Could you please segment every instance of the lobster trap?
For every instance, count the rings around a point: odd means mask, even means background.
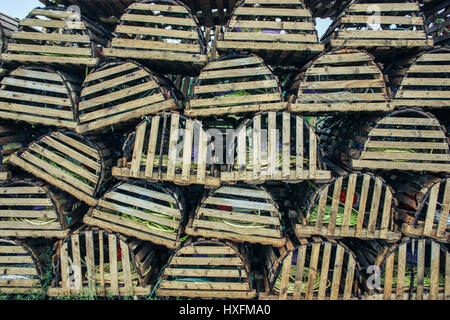
[[[433,114],[414,109],[402,109],[383,115],[369,115],[358,117],[346,116],[338,118],[331,118],[324,122],[320,132],[322,147],[327,156],[350,170],[359,170],[363,169],[376,170],[447,172],[450,170],[450,163],[449,146],[445,128],[439,122]]]
[[[310,59],[324,50],[324,46],[319,43],[314,21],[309,10],[304,4],[302,0],[276,0],[272,1],[250,0],[242,0],[237,2],[228,23],[216,42],[217,50],[221,53],[227,53],[232,51],[251,52],[261,56],[267,64],[288,65],[299,65]]]
[[[100,227],[142,240],[147,241],[173,249],[178,248],[181,244],[185,221],[185,202],[180,190],[171,187],[167,185],[152,183],[142,180],[136,181],[120,182],[104,195],[99,201],[98,205],[90,210],[83,220],[84,224]]]
[[[392,70],[398,78],[397,81],[393,81],[392,85],[399,85],[392,100],[392,105],[397,108],[406,107],[415,107],[423,109],[427,109],[448,108],[450,99],[450,86],[449,82],[450,64],[450,48],[444,47],[424,52],[411,62],[407,61]]]
[[[188,102],[184,113],[189,116],[198,117],[208,117],[216,115],[223,115],[273,110],[282,110],[287,108],[287,104],[284,100],[278,79],[269,67],[265,65],[262,59],[254,55],[240,54],[230,54],[211,62],[202,70],[193,87],[190,101]]]
[[[77,105],[82,81],[77,75],[57,70],[47,66],[31,65],[29,66],[22,66],[8,73],[1,82],[0,93],[0,118],[56,127],[75,129],[78,120],[77,113]]]
[[[428,237],[440,242],[448,243],[450,238],[450,219],[449,215],[450,195],[450,183],[449,178],[436,176],[428,174],[420,174],[420,175],[404,172],[406,173],[386,173],[385,175],[389,182],[395,189],[396,193],[395,196],[399,201],[398,210],[399,219],[404,222],[402,226],[402,233],[409,237]]]
[[[143,121],[137,126],[136,131],[129,135],[123,147],[123,158],[118,161],[118,166],[113,168],[112,172],[114,176],[120,179],[126,179],[130,178],[143,179],[155,182],[160,181],[168,181],[180,185],[198,184],[213,188],[220,186],[220,181],[214,165],[214,144],[200,121],[191,119],[175,113],[163,113]]]
[[[450,12],[450,1],[446,0],[442,1],[438,1],[429,3],[425,3],[422,8],[425,18],[425,24],[427,27],[428,36],[429,34],[433,37],[435,45],[445,45],[449,44],[450,32],[449,24]]]
[[[42,261],[39,259],[38,254],[35,250],[22,241],[18,240],[11,240],[0,238],[0,293],[5,294],[21,294],[42,293],[43,290],[41,280],[43,276],[43,270]]]
[[[312,239],[288,240],[286,246],[277,249],[271,246],[263,246],[261,252],[262,266],[262,273],[259,277],[264,282],[258,295],[259,300],[357,300],[360,295],[360,285],[359,281],[360,267],[353,254],[344,244],[331,239],[311,238]]]
[[[158,76],[147,68],[136,62],[130,61],[115,61],[104,63],[88,75],[85,80],[81,92],[81,100],[78,106],[79,124],[75,130],[79,133],[98,131],[111,126],[120,126],[138,121],[143,116],[173,109],[179,109],[183,99],[181,94],[168,79],[162,76]]]
[[[196,75],[199,71],[208,61],[206,42],[196,16],[192,14],[189,8],[181,2],[176,0],[142,0],[136,3],[132,3],[121,17],[115,29],[115,35],[109,47],[104,49],[105,56],[112,57],[127,58],[142,61],[153,69],[163,73],[180,73]]]
[[[4,53],[7,45],[11,38],[13,32],[18,30],[20,21],[17,19],[4,14],[0,12],[0,53]],[[9,65],[2,61],[0,61],[0,78],[4,75],[10,67]]]
[[[80,201],[55,188],[37,179],[15,179],[0,185],[0,237],[28,238],[63,238],[68,235],[70,229],[76,222],[80,221],[82,216],[87,209]]]
[[[73,12],[64,7],[47,7],[43,8],[35,8],[28,14],[26,18],[21,20],[19,30],[13,32],[11,41],[7,45],[6,53],[0,55],[3,61],[16,62],[22,64],[33,64],[38,63],[55,65],[78,70],[83,67],[95,67],[99,62],[99,51],[111,38],[110,34],[103,29],[100,25],[92,22],[84,17],[78,12]]]
[[[406,238],[395,245],[386,245],[382,242],[370,242],[364,241],[348,244],[356,254],[363,267],[365,293],[361,298],[365,300],[450,300],[450,285],[448,280],[450,273],[450,254],[447,247],[429,238]]]
[[[225,186],[207,193],[200,202],[189,222],[186,229],[187,234],[193,236],[213,237],[214,238],[231,240],[234,242],[242,242],[257,243],[276,246],[283,246],[286,242],[282,228],[281,219],[281,213],[277,205],[269,192],[264,188],[259,186],[241,185],[235,186]]]
[[[74,233],[65,239],[58,241],[55,245],[52,259],[53,265],[53,280],[47,293],[49,297],[59,296],[88,295],[92,297],[97,296],[148,296],[151,291],[155,278],[159,270],[157,249],[149,243],[133,238],[128,238],[116,233],[102,230],[88,228]]]
[[[293,112],[311,113],[350,112],[387,111],[391,109],[390,104],[389,91],[387,87],[381,66],[377,63],[372,55],[362,50],[350,49],[342,49],[325,52],[317,58],[304,66],[294,81],[291,88],[292,94],[290,99],[289,110]]]
[[[97,204],[97,198],[106,186],[110,176],[113,158],[113,153],[109,146],[102,137],[84,137],[76,134],[70,131],[56,131],[43,136],[36,141],[31,143],[28,147],[20,150],[11,156],[9,161],[13,164],[56,187],[63,190],[93,207]]]
[[[364,239],[384,239],[390,242],[399,241],[402,235],[394,221],[395,205],[392,188],[381,178],[368,173],[362,174],[353,173],[333,179],[330,183],[319,186],[309,182],[301,184],[296,193],[298,199],[304,199],[299,202],[297,213],[290,217],[297,237],[305,238],[315,235],[333,238],[354,237]]]
[[[251,277],[251,272],[246,248],[241,245],[237,245],[229,242],[211,239],[188,239],[183,246],[173,253],[162,273],[159,284],[156,290],[157,297],[179,297],[213,299],[251,299],[256,297],[256,291],[253,287]]]
[[[324,169],[315,131],[304,117],[287,112],[264,112],[256,115],[252,118],[244,120],[234,134],[233,145],[227,149],[227,163],[226,170],[221,171],[221,182],[234,183],[241,181],[251,184],[260,183],[270,180],[292,182],[306,180],[330,180],[331,172]]]
[[[333,48],[359,48],[370,52],[379,57],[386,55],[387,60],[391,58],[393,54],[417,52],[433,46],[433,40],[427,36],[425,29],[424,20],[421,14],[418,2],[414,0],[401,1],[395,0],[382,0],[378,1],[366,0],[354,0],[346,6],[341,13],[334,20],[327,31],[322,38],[322,42],[327,46]]]

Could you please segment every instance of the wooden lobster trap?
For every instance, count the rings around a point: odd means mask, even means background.
[[[23,64],[33,64],[37,63],[57,65],[63,67],[80,69],[82,67],[91,67],[96,66],[99,62],[99,51],[101,47],[106,45],[111,38],[110,34],[104,30],[101,26],[90,21],[77,12],[72,11],[67,8],[59,6],[55,7],[35,8],[28,14],[26,18],[21,20],[19,30],[12,33],[12,39],[7,46],[6,53],[1,55],[1,59],[8,61],[12,61]]]
[[[417,109],[402,109],[383,115],[368,115],[356,118],[351,117],[332,118],[321,130],[321,141],[326,146],[322,147],[327,156],[351,170],[367,169],[372,170],[426,171],[433,172],[449,172],[450,165],[449,145],[445,129],[433,115]]]
[[[29,139],[28,135],[23,132],[23,130],[18,130],[13,124],[6,122],[0,122],[0,183],[9,180],[12,176],[11,170],[13,169],[9,162],[10,155],[14,153],[23,147],[27,144]]]
[[[450,68],[450,48],[443,47],[424,52],[416,58],[402,63],[392,71],[398,77],[392,81],[391,86],[398,86],[392,100],[392,105],[397,108],[406,107],[415,107],[423,109],[429,109],[448,108],[450,104],[450,86],[449,82]]]
[[[1,80],[0,95],[0,118],[56,127],[61,127],[71,129],[75,129],[77,122],[77,105],[82,81],[77,75],[65,72],[62,72],[47,66],[32,65],[30,66],[22,66],[10,72]]]
[[[331,178],[331,172],[324,170],[316,134],[312,126],[301,116],[286,112],[271,112],[258,113],[252,118],[245,120],[234,133],[234,145],[227,149],[229,159],[232,163],[227,165],[227,169],[221,172],[221,181],[231,183],[242,181],[253,184],[271,180],[277,180],[291,182],[306,180],[327,180]]]
[[[313,18],[333,18],[341,13],[341,12],[348,4],[352,0],[304,0],[304,2],[311,11]]]
[[[156,295],[160,297],[180,297],[209,299],[213,298],[220,299],[253,299],[256,295],[256,291],[253,287],[251,278],[252,276],[248,259],[248,253],[245,247],[228,242],[212,239],[205,239],[201,238],[196,240],[188,239],[183,246],[173,253],[163,271],[158,285],[156,291]]]
[[[237,2],[224,32],[219,35],[216,46],[220,53],[235,51],[253,52],[262,57],[267,64],[286,65],[299,65],[310,59],[324,50],[324,46],[319,43],[315,23],[309,10],[304,4],[302,0],[276,0],[272,1],[256,0],[242,0]]]
[[[88,228],[74,233],[65,239],[58,241],[55,245],[53,259],[53,280],[47,292],[49,297],[60,296],[84,295],[95,296],[146,296],[150,294],[155,278],[159,270],[157,249],[152,244],[133,238],[128,238],[123,235],[100,229],[92,229]]]
[[[449,215],[450,195],[450,178],[446,177],[441,177],[428,174],[414,174],[405,172],[399,173],[391,173],[387,172],[385,175],[387,180],[395,189],[395,196],[399,201],[398,210],[399,219],[404,222],[402,226],[402,233],[409,237],[428,237],[440,242],[448,243],[450,239],[450,219]]]
[[[364,241],[348,244],[355,253],[363,268],[363,283],[365,293],[361,298],[365,300],[450,300],[450,285],[449,281],[450,271],[450,253],[445,244],[441,244],[429,238],[405,238],[399,243],[392,245],[387,245],[382,242],[370,242]]]
[[[208,117],[216,115],[223,115],[273,110],[282,110],[287,108],[287,103],[284,101],[282,91],[278,79],[269,67],[265,65],[263,60],[255,55],[241,54],[229,54],[209,63],[201,72],[192,90],[191,98],[186,107],[185,114],[194,117],[199,116]]]
[[[208,62],[205,39],[196,16],[192,14],[189,8],[178,0],[142,0],[130,5],[121,18],[115,29],[115,35],[109,47],[104,49],[105,56],[113,57],[128,58],[143,61],[157,71],[165,73],[171,73],[198,74],[199,70]]]
[[[106,186],[110,178],[113,158],[112,150],[102,137],[84,137],[76,134],[70,131],[57,131],[43,136],[36,141],[32,143],[26,148],[22,149],[10,156],[10,162],[24,170],[83,201],[91,206],[97,205],[97,198]]]
[[[67,236],[70,231],[71,226],[81,220],[82,215],[86,212],[87,208],[82,202],[60,190],[51,186],[44,182],[36,179],[15,179],[0,185],[0,237],[28,238],[63,238]]]
[[[119,160],[118,166],[113,168],[112,172],[114,176],[120,179],[134,178],[139,179],[146,179],[150,181],[168,181],[180,185],[198,184],[213,188],[220,186],[220,182],[214,164],[214,145],[200,122],[175,113],[163,113],[143,121],[137,126],[136,131],[129,135],[123,147],[123,158]]]
[[[209,192],[203,197],[188,223],[186,230],[187,235],[196,236],[211,237],[221,239],[226,239],[238,242],[258,243],[266,245],[283,246],[285,242],[284,232],[282,231],[281,214],[277,205],[269,192],[261,186],[241,185],[236,186],[223,186],[220,188]]]
[[[334,48],[358,48],[366,50],[379,57],[386,55],[387,60],[392,58],[395,54],[422,50],[433,46],[433,40],[427,36],[425,29],[424,20],[421,14],[418,2],[414,0],[399,1],[397,0],[382,0],[378,1],[366,0],[353,0],[334,20],[327,31],[322,38],[322,42],[327,46]]]
[[[103,64],[89,74],[84,81],[81,93],[81,100],[78,107],[79,124],[75,130],[79,133],[98,131],[110,126],[121,126],[132,123],[143,116],[173,109],[179,109],[183,99],[181,94],[167,78],[157,75],[149,69],[134,61],[112,61]]]
[[[301,185],[297,193],[300,200],[298,212],[291,217],[292,224],[296,235],[300,238],[305,238],[315,235],[340,238],[353,237],[364,239],[384,239],[390,242],[399,241],[402,235],[400,230],[394,222],[395,210],[395,205],[392,188],[381,178],[372,174],[352,173],[347,175],[338,177],[329,183],[319,186],[308,182]]]
[[[152,183],[142,180],[137,181],[121,182],[116,185],[100,199],[98,205],[90,210],[83,220],[84,224],[96,226],[147,241],[173,249],[177,248],[181,245],[185,222],[185,207],[184,198],[180,190],[163,184]]]
[[[341,49],[326,52],[303,67],[299,75],[295,78],[291,89],[292,93],[289,106],[289,110],[293,112],[311,113],[336,112],[387,111],[391,109],[390,104],[389,91],[387,87],[381,66],[377,63],[372,55],[362,50],[352,49]]]
[[[279,248],[268,246],[263,246],[261,252],[261,260],[262,274],[254,276],[264,283],[260,285],[261,289],[258,293],[259,300],[357,300],[360,295],[360,285],[359,281],[360,267],[353,253],[342,243],[331,239],[327,240],[315,237],[308,240],[302,238],[299,243],[298,239],[288,240],[286,246]]]
[[[432,36],[434,40],[435,45],[444,45],[449,44],[450,32],[449,22],[450,14],[450,0],[444,0],[442,1],[438,1],[425,4],[422,8],[425,18],[425,25],[427,26],[427,30],[428,34]]]
[[[38,253],[24,242],[19,240],[11,240],[0,238],[0,294],[21,294],[42,293],[43,290],[41,280],[43,276],[43,270],[42,261],[38,258]]]
[[[6,49],[7,44],[10,40],[13,32],[18,30],[20,20],[9,16],[2,13],[0,13],[0,53],[4,53]],[[10,67],[8,64],[3,61],[0,61],[0,78],[4,75]]]

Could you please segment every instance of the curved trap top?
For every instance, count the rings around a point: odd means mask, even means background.
[[[80,201],[61,191],[41,181],[34,179],[29,179],[21,180],[15,179],[6,183],[0,184],[0,237],[29,238],[62,238],[68,235],[71,225],[80,220],[86,209]]]
[[[408,51],[415,50],[420,50],[433,46],[432,38],[428,38],[425,32],[424,20],[421,14],[418,2],[414,0],[401,1],[397,0],[382,0],[378,1],[368,0],[353,0],[334,21],[322,38],[322,42],[333,48],[362,48],[374,53],[377,56],[383,53],[389,59],[398,50]]]
[[[5,76],[1,82],[0,93],[0,118],[21,121],[49,126],[73,129],[77,126],[77,116],[76,111],[82,80],[76,75],[59,71],[50,67],[44,66],[33,65],[31,66],[22,66],[10,72]]]
[[[142,180],[137,181],[120,182],[104,195],[99,201],[98,205],[90,210],[83,220],[85,224],[100,227],[143,240],[148,241],[174,249],[180,246],[182,241],[181,237],[184,231],[185,215],[185,208],[184,199],[179,190],[163,184],[152,183]]]
[[[150,70],[136,62],[130,61],[114,61],[105,63],[94,70],[86,77],[81,92],[81,100],[78,106],[79,124],[75,130],[79,133],[83,133],[101,130],[109,126],[121,126],[137,120],[143,116],[153,114],[172,109],[177,109],[181,95],[170,81],[164,77],[158,76]]]
[[[191,98],[186,107],[185,114],[189,116],[200,116],[209,117],[215,115],[222,115],[242,113],[247,113],[268,110],[281,110],[287,108],[287,103],[283,100],[282,91],[278,79],[269,67],[265,65],[262,59],[254,55],[234,54],[230,54],[208,64],[201,72],[197,79],[192,91]]]
[[[265,112],[245,120],[236,131],[233,148],[229,148],[227,159],[233,163],[227,165],[227,170],[221,172],[221,181],[226,182],[244,181],[248,183],[259,183],[269,180],[296,181],[307,180],[326,180],[331,178],[331,172],[323,169],[320,151],[317,145],[317,137],[313,128],[303,117],[286,112]]]
[[[35,251],[24,243],[17,240],[9,240],[0,238],[0,293],[5,294],[23,294],[42,293],[41,280],[44,274],[43,271],[42,266],[38,259]]]
[[[326,52],[303,67],[300,73],[294,81],[291,89],[292,93],[289,109],[294,112],[310,113],[335,112],[387,111],[391,110],[389,95],[382,69],[374,60],[373,56],[365,51],[354,49],[340,49]]]
[[[322,128],[321,141],[324,145],[323,148],[329,157],[351,170],[360,170],[364,169],[379,170],[450,172],[450,149],[445,129],[433,115],[416,109],[401,109],[385,115],[366,115],[358,118],[352,117],[332,118],[325,124],[326,128]]]
[[[32,143],[25,149],[19,151],[11,156],[10,162],[15,165],[39,178],[44,180],[92,206],[96,206],[97,202],[96,198],[101,192],[106,182],[110,177],[110,169],[112,165],[112,153],[101,137],[83,137],[69,131],[58,132],[58,131],[44,136]]]
[[[353,253],[342,243],[329,239],[311,238],[310,240],[302,239],[300,243],[293,244],[289,241],[285,247],[279,248],[264,246],[261,252],[262,265],[267,278],[265,292],[259,292],[259,299],[296,300],[353,300],[359,296],[360,286],[358,280],[360,267]]]
[[[107,231],[94,229],[87,229],[75,233],[55,244],[53,260],[53,280],[47,292],[48,296],[67,296],[85,294],[91,296],[146,296],[150,294],[154,277],[157,272],[157,255],[154,247],[150,244],[137,239],[127,238],[121,235]]]
[[[440,244],[428,238],[412,239],[407,238],[399,243],[391,247],[383,254],[377,256],[377,260],[375,265],[378,269],[374,269],[378,273],[380,277],[374,281],[369,281],[371,287],[368,293],[364,298],[370,300],[392,300],[449,300],[449,283],[447,279],[450,275],[450,254],[448,249],[444,244]],[[370,252],[366,251],[366,255]]]
[[[156,291],[156,295],[162,297],[214,298],[219,299],[250,299],[256,297],[256,291],[252,288],[251,273],[247,253],[242,246],[238,246],[232,243],[215,240],[201,239],[193,241],[189,240],[179,249],[172,255],[162,273],[159,284]]]
[[[237,242],[241,242],[258,243],[268,245],[281,246],[285,244],[285,240],[281,224],[281,214],[277,205],[270,193],[260,186],[241,185],[237,186],[224,186],[205,195],[199,204],[190,220],[186,229],[186,233],[192,236],[197,236],[212,237],[220,239],[227,239]]]
[[[127,178],[135,178],[146,179],[150,181],[170,181],[180,185],[201,184],[210,187],[218,187],[221,183],[214,168],[213,145],[209,136],[200,121],[191,119],[175,113],[164,113],[145,120],[138,125],[135,132],[129,135],[123,147],[124,155],[112,172],[114,176],[120,179]]]
[[[450,219],[449,215],[450,199],[450,179],[427,174],[415,175],[406,173],[400,174],[386,174],[389,182],[395,188],[396,192],[395,196],[398,200],[399,204],[399,217],[404,223],[402,227],[402,232],[409,237],[425,236],[441,242],[449,242],[450,238]]]
[[[392,105],[396,107],[416,107],[425,109],[446,108],[450,107],[450,48],[444,47],[425,52],[415,59],[411,65],[407,65],[406,71],[392,100]],[[399,68],[406,68],[403,65]]]
[[[223,52],[238,51],[253,52],[261,56],[267,64],[288,65],[299,65],[308,60],[313,56],[323,51],[324,46],[319,43],[314,21],[309,10],[305,6],[302,0],[275,0],[271,1],[251,0],[242,0],[237,3],[223,34],[221,34],[216,44],[218,51]]]
[[[354,237],[364,239],[383,239],[393,242],[398,241],[402,235],[394,223],[394,213],[393,190],[379,177],[369,174],[353,174],[341,176],[322,186],[317,186],[309,182],[301,186],[298,198],[300,202],[300,209],[293,221],[294,229],[297,237],[308,237],[312,235],[319,235],[327,237]]]
[[[160,72],[171,73],[197,74],[200,69],[207,63],[206,42],[196,16],[192,14],[189,8],[178,0],[142,0],[130,5],[120,19],[115,31],[116,36],[112,41],[110,47],[104,49],[105,56],[127,58],[141,60]]]
[[[1,55],[2,60],[27,64],[32,63],[55,64],[62,66],[85,66],[90,67],[95,66],[99,63],[98,52],[100,46],[105,46],[111,36],[97,24],[92,23],[80,14],[63,7],[48,7],[44,8],[35,8],[25,18],[20,21],[20,29],[12,34],[12,40],[7,47],[6,53]]]

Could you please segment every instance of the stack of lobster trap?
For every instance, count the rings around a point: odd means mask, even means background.
[[[46,296],[132,296],[164,298],[322,300],[391,299],[450,299],[449,211],[450,207],[450,120],[446,114],[450,101],[450,50],[446,36],[448,4],[440,1],[386,0],[321,1],[285,0],[199,1],[163,0],[40,1],[47,6],[34,9],[16,25],[13,19],[5,19],[0,57],[2,70],[0,96],[0,293],[11,294],[38,292]],[[317,17],[333,19],[330,27],[320,40],[314,23]]]

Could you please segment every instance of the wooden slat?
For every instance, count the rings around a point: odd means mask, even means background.
[[[294,285],[293,299],[300,299],[302,292],[303,285],[304,269],[304,265],[306,260],[306,256],[307,246],[301,246],[298,250],[297,257],[296,270],[296,274],[295,278]]]
[[[425,243],[426,239],[420,239],[416,241],[414,239],[412,243],[416,243],[417,247],[417,274],[417,287],[416,292],[418,301],[419,300],[423,300],[424,296],[424,287],[425,265],[425,250],[426,248]],[[411,275],[412,278],[415,275]]]
[[[140,167],[142,154],[143,152],[143,147],[145,135],[147,127],[147,122],[143,122],[136,128],[136,133],[133,152],[131,164],[131,168],[130,173],[132,177],[137,178],[139,177]]]
[[[357,174],[351,174],[349,177],[348,182],[347,191],[344,209],[343,220],[341,230],[341,234],[342,236],[346,236],[348,232],[349,228],[351,215],[353,207],[353,200],[354,198],[357,181]]]
[[[175,170],[177,159],[177,147],[179,136],[180,116],[177,114],[172,114],[171,119],[170,129],[169,144],[168,154],[167,175],[167,179],[172,180],[175,178]]]
[[[147,155],[147,159],[145,171],[145,177],[150,178],[154,177],[153,176],[154,162],[156,151],[157,145],[157,141],[159,129],[159,124],[161,119],[160,116],[154,116],[151,121],[150,137],[149,138]]]
[[[119,293],[118,273],[117,258],[117,239],[115,235],[113,234],[109,234],[108,237],[109,256],[110,272],[111,291],[114,295],[118,295]]]

